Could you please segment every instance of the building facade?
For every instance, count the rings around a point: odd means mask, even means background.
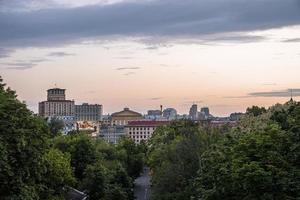
[[[139,113],[131,110],[128,108],[124,108],[124,110],[119,112],[113,113],[111,116],[111,125],[118,125],[123,126],[127,125],[129,121],[139,120],[143,119],[143,118],[142,114]]]
[[[195,104],[193,104],[190,109],[189,114],[190,119],[193,120],[197,120],[198,118],[198,106]]]
[[[49,117],[60,117],[67,116],[74,117],[75,115],[75,104],[73,100],[66,100],[65,93],[65,89],[55,88],[47,90],[47,101],[40,102],[39,105],[39,115],[46,118]]]
[[[103,110],[102,105],[96,104],[92,104],[84,103],[81,105],[75,105],[75,115],[76,121],[90,121],[97,122],[101,120],[102,118]]]
[[[163,113],[163,117],[169,120],[175,120],[177,117],[177,111],[173,108],[168,108],[164,110]]]
[[[111,125],[111,116],[109,115],[102,115],[101,122],[100,120],[100,125]]]
[[[47,90],[47,101],[64,101],[66,99],[65,90],[66,89],[54,88],[52,89]]]
[[[121,138],[126,136],[125,129],[125,127],[123,126],[117,126],[105,125],[101,125],[99,131],[99,137],[103,139],[107,142],[113,144],[117,144],[118,142]]]
[[[61,131],[62,131],[63,134],[66,134],[71,131],[76,129],[76,125],[75,118],[74,116],[57,116],[53,117],[49,117],[47,118],[47,122],[50,123],[52,119],[53,120],[59,120],[63,122],[64,124],[64,126]]]
[[[148,114],[144,116],[146,117],[144,118],[154,120],[161,119],[163,118],[162,113],[162,111],[160,110],[148,110],[147,113]]]
[[[147,115],[152,116],[161,116],[162,114],[161,110],[148,110],[147,113]]]
[[[138,144],[143,141],[145,141],[145,142],[150,138],[151,138],[153,134],[157,127],[162,126],[168,125],[171,122],[167,121],[150,121],[145,120],[141,121],[130,121],[129,120],[128,125],[125,126],[125,130],[127,137],[131,138],[136,144]]]
[[[202,107],[201,110],[201,112],[205,114],[206,117],[209,117],[210,113],[209,108],[207,107]]]

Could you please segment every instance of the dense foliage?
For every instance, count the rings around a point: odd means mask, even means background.
[[[61,120],[57,118],[53,117],[54,118],[51,118],[48,124],[50,131],[50,132],[52,135],[52,137],[59,136],[64,127],[64,122]]]
[[[87,134],[76,131],[69,135],[63,137],[60,131],[62,127],[61,121],[53,120],[48,124],[42,119],[35,116],[26,107],[26,105],[17,100],[15,92],[5,87],[0,77],[0,191],[0,200],[55,200],[64,199],[66,193],[69,187],[74,187],[86,192],[91,200],[127,200],[134,199],[133,190],[133,180],[139,175],[143,168],[145,153],[145,145],[136,145],[132,140],[126,139],[122,140],[120,144],[116,146],[108,144],[101,140],[97,140],[90,138]]]
[[[152,169],[152,178],[153,190],[152,199],[156,200],[181,199],[212,199],[295,199],[300,198],[300,104],[295,102],[289,102],[283,105],[275,105],[268,110],[254,106],[247,110],[247,115],[243,117],[236,127],[230,128],[212,128],[195,125],[187,121],[180,121],[158,130],[152,139],[149,151],[149,162]]]
[[[101,140],[93,140],[88,135],[82,134],[75,134],[67,136],[61,136],[54,139],[54,147],[65,153],[70,155],[71,159],[71,166],[73,167],[76,180],[76,187],[88,193],[91,200],[106,199],[134,199],[132,188],[133,188],[133,180],[139,175],[143,168],[144,160],[144,153],[140,149],[141,147],[135,144],[132,140],[124,138],[117,146],[110,145]]]
[[[42,120],[36,117],[28,110],[24,104],[17,100],[15,92],[5,87],[0,77],[0,166],[0,199],[20,199],[24,200],[35,199],[55,199],[63,197],[63,187],[69,183],[71,186],[73,180],[71,167],[69,163],[69,157],[61,152],[52,150],[49,144],[50,133],[46,123]]]
[[[207,150],[209,145],[213,143],[220,137],[217,129],[213,129],[208,127],[204,128],[198,128],[200,127],[191,121],[185,120],[181,121],[173,122],[170,126],[159,128],[150,142],[149,153],[149,159],[148,161],[152,171],[152,180],[153,190],[152,199],[190,199],[191,195],[196,193],[192,180],[194,179],[199,168],[199,161],[202,154]]]

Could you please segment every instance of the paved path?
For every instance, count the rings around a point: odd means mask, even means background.
[[[135,180],[134,194],[137,200],[149,200],[150,198],[150,183],[149,168],[144,168],[144,172],[143,173],[140,177]]]

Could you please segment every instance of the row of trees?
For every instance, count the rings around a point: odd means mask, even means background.
[[[110,145],[101,140],[94,140],[85,134],[80,134],[76,133],[66,136],[59,136],[59,124],[55,123],[48,126],[45,121],[35,116],[27,109],[25,104],[17,100],[15,92],[5,86],[0,77],[0,191],[0,199],[6,200],[36,200],[40,199],[47,200],[65,199],[65,195],[69,186],[74,187],[87,193],[91,200],[117,200],[122,199],[126,200],[134,199],[133,190],[133,180],[139,175],[143,168],[144,160],[144,156],[146,151],[144,145],[135,145],[133,141],[126,139],[122,140],[117,146]]]
[[[233,128],[223,127],[215,128],[207,126],[198,126],[189,121],[182,121],[174,122],[169,126],[158,129],[155,135],[150,141],[149,156],[149,164],[152,170],[152,181],[153,189],[152,200],[167,200],[201,199],[205,200],[222,199],[296,199],[300,198],[300,104],[291,101],[283,105],[276,105],[267,110],[264,108],[254,107],[247,109],[247,113],[241,120],[237,126]]]
[[[70,156],[70,164],[73,170],[75,181],[70,185],[83,191],[87,191],[91,200],[104,199],[102,200],[134,199],[133,188],[133,180],[137,177],[143,169],[145,148],[141,145],[136,145],[132,140],[124,138],[116,147],[101,140],[93,140],[88,135],[82,134],[74,134],[76,135],[60,136],[53,139],[53,148],[65,154]]]

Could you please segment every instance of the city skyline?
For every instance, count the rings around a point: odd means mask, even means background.
[[[211,114],[210,113],[210,108],[205,105],[201,105],[202,102],[196,101],[192,101],[190,105],[189,112],[177,113],[177,108],[175,107],[170,107],[162,105],[159,105],[159,108],[153,108],[146,110],[139,110],[138,112],[145,116],[150,115],[156,115],[156,110],[157,111],[161,111],[160,112],[161,117],[165,111],[170,110],[174,110],[175,108],[176,115],[184,115],[191,116],[195,115],[195,118],[198,118],[198,114],[203,112],[207,115]],[[92,104],[88,102],[82,102],[78,103],[73,97],[73,99],[69,99],[67,98],[67,94],[65,94],[66,89],[62,88],[54,87],[56,88],[51,88],[47,89],[47,98],[46,100],[52,102],[50,101],[56,102],[56,100],[51,100],[51,96],[49,100],[49,91],[53,90],[57,91],[59,90],[64,92],[59,94],[63,94],[63,97],[55,97],[58,101],[67,102],[73,102],[74,106],[82,106],[86,105],[95,106],[100,106],[102,111],[104,105],[96,103]],[[291,100],[295,100],[294,96],[292,95],[296,92],[292,89],[288,90],[290,91],[279,92],[277,93],[281,93],[277,95],[282,95],[289,92],[290,96],[289,101]],[[216,117],[229,117],[230,114],[235,114],[244,113],[247,111],[236,111],[223,116],[215,115],[213,116]],[[115,110],[110,113],[103,113],[100,115],[107,115],[109,116],[119,112]],[[124,109],[124,110],[131,109],[127,106],[124,106],[121,110]],[[42,101],[38,103],[40,104],[45,102],[47,101]],[[155,114],[149,114],[149,112],[154,112]],[[271,95],[269,94],[264,94],[267,95]],[[40,111],[39,114],[41,115]]]
[[[299,100],[300,92],[299,76],[300,72],[300,5],[298,0],[288,0],[283,2],[278,0],[246,1],[231,0],[227,1],[215,0],[211,3],[207,0],[198,1],[189,0],[184,3],[178,0],[172,1],[159,1],[155,0],[135,1],[122,0],[112,1],[91,0],[61,1],[52,0],[42,1],[26,0],[22,2],[1,0],[0,5],[0,74],[6,83],[16,91],[20,99],[26,101],[30,109],[37,113],[38,103],[46,98],[46,90],[55,86],[67,89],[67,99],[74,99],[80,104],[85,102],[103,104],[104,113],[112,113],[127,107],[142,113],[152,109],[159,109],[160,105],[176,108],[180,114],[187,113],[192,103],[196,103],[201,107],[208,106],[212,114],[218,116],[227,116],[233,112],[245,112],[246,108],[255,105],[268,107],[277,103],[284,103],[290,99],[290,89],[294,90],[293,95],[295,100]]]

